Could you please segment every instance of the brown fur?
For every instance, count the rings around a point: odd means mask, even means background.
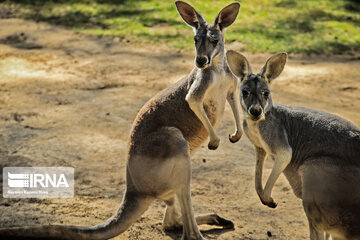
[[[144,139],[151,138],[149,134],[158,130],[163,127],[174,127],[180,130],[190,147],[190,152],[194,152],[208,137],[208,133],[201,122],[190,108],[185,98],[188,91],[188,78],[184,78],[173,85],[161,91],[146,103],[138,113],[132,127],[129,144],[129,154],[140,153],[144,153],[149,150],[147,154],[152,154],[156,153],[156,144],[151,147],[143,145]],[[208,107],[204,107],[206,113],[213,125],[217,120],[214,115],[210,112]],[[165,146],[159,146],[162,149],[167,147]],[[161,142],[162,145],[165,142]]]
[[[146,154],[156,154],[156,144],[150,147],[143,144],[144,139],[152,138],[148,134],[155,132],[161,128],[166,127],[174,127],[180,130],[190,147],[190,152],[192,153],[207,139],[209,135],[203,125],[193,111],[189,107],[189,105],[185,99],[188,92],[188,78],[184,78],[173,85],[163,90],[157,94],[143,106],[137,115],[132,127],[129,143],[129,154],[145,153],[147,150],[151,150]],[[216,118],[216,113],[217,107],[212,101],[208,105],[204,105],[204,109],[212,125],[215,126],[219,119]],[[159,146],[162,150],[166,146]],[[194,77],[192,73],[189,78]]]
[[[220,141],[213,129],[223,113],[226,100],[230,103],[236,122],[236,132],[229,137],[232,142],[238,141],[242,134],[236,97],[237,81],[231,73],[226,63],[224,45],[224,33],[218,29],[230,25],[236,18],[239,8],[239,4],[235,3],[224,8],[216,19],[222,25],[212,30],[197,11],[186,3],[177,0],[176,5],[181,15],[190,26],[197,27],[199,40],[197,46],[196,66],[190,74],[178,82],[162,91],[147,102],[139,112],[132,127],[128,148],[126,175],[126,190],[121,207],[116,214],[103,223],[91,227],[69,226],[47,226],[0,229],[0,236],[7,237],[23,237],[77,239],[105,239],[114,237],[124,231],[144,213],[154,199],[162,199],[167,205],[164,221],[164,229],[171,229],[182,226],[183,230],[183,239],[190,239],[203,240],[197,224],[207,224],[221,226],[225,228],[233,228],[233,223],[214,214],[202,215],[195,218],[191,201],[190,183],[191,177],[191,154],[210,136],[209,149],[216,149]],[[216,36],[209,35],[210,30],[215,32]]]

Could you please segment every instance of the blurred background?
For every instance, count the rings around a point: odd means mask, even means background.
[[[240,50],[256,52],[274,52],[285,51],[293,53],[322,54],[339,54],[356,52],[360,50],[360,2],[356,0],[240,0],[241,8],[239,16],[227,34],[226,39],[228,43],[236,41],[241,44]],[[191,49],[193,45],[189,38],[193,35],[184,25],[174,6],[174,1],[148,0],[81,0],[77,1],[55,0],[51,1],[33,0],[15,0],[13,1],[0,1],[8,7],[8,13],[21,18],[47,22],[64,26],[82,33],[100,36],[109,36],[116,37],[121,41],[150,43],[159,45],[164,44],[176,48]],[[213,21],[219,10],[232,1],[224,1],[192,0],[191,4],[204,16],[207,21]]]

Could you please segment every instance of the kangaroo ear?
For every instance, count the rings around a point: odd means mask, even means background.
[[[214,24],[218,26],[221,31],[225,28],[231,25],[235,20],[237,16],[239,11],[240,5],[239,3],[233,3],[222,9],[216,18],[214,22]]]
[[[242,82],[248,74],[252,73],[252,71],[248,61],[247,60],[243,55],[232,50],[228,50],[226,54],[228,64],[233,74],[238,77]]]
[[[203,24],[206,22],[201,15],[201,14],[196,11],[193,7],[186,3],[182,1],[176,1],[175,4],[179,13],[185,22],[189,25],[197,29],[198,28]]]
[[[260,75],[264,76],[265,78],[269,83],[280,75],[284,68],[287,60],[287,53],[279,53],[273,56],[268,59],[265,65],[262,69],[260,73]]]

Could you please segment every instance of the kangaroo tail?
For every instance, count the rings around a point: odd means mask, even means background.
[[[121,206],[116,214],[103,223],[93,226],[50,225],[44,226],[12,227],[14,228],[0,228],[0,239],[40,239],[38,238],[50,239],[108,239],[116,236],[123,232],[146,211],[153,199],[146,196],[139,196],[139,195],[126,192]]]

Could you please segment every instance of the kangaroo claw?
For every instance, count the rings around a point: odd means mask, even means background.
[[[229,134],[229,139],[231,143],[235,143],[235,142],[239,141],[242,135],[242,133],[237,131],[238,132],[236,132],[233,134]]]
[[[277,204],[271,197],[269,201],[265,201],[260,197],[261,202],[265,205],[271,208],[276,208],[277,206]]]
[[[218,226],[222,226],[225,229],[234,229],[234,223],[231,221],[223,218],[217,215],[216,214],[216,219],[218,223]]]
[[[214,138],[212,141],[211,138],[208,144],[208,148],[211,150],[216,150],[218,148],[220,141],[220,139],[218,138]]]

